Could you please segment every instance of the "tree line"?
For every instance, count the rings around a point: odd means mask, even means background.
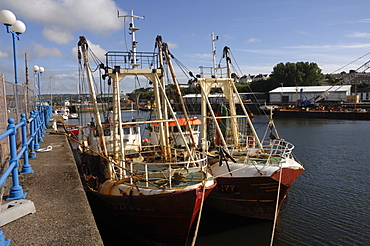
[[[253,81],[250,83],[236,83],[236,86],[239,92],[267,92],[282,86],[286,87],[297,86],[319,86],[325,83],[331,85],[337,82],[332,75],[324,75],[321,69],[317,63],[311,62],[300,62],[294,63],[288,62],[284,63],[282,62],[273,67],[273,70],[270,76],[267,80],[261,80]],[[129,96],[133,99],[135,94],[140,93],[140,98],[143,99],[149,99],[149,100],[153,98],[153,93],[142,88],[134,91]],[[181,88],[183,94],[194,94],[199,93],[198,88],[194,87],[187,88]],[[366,87],[370,85],[361,85],[358,87]],[[170,95],[171,87],[168,92]]]

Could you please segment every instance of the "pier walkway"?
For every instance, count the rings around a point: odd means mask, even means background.
[[[35,213],[27,215],[5,225],[0,228],[3,232],[5,239],[11,239],[10,245],[103,245],[100,235],[82,185],[71,149],[65,135],[50,134],[51,129],[47,129],[43,143],[39,143],[41,148],[53,147],[50,151],[41,152],[37,152],[37,159],[29,159],[34,173],[30,174],[20,175],[20,184],[27,193],[26,200],[32,201],[36,209]]]

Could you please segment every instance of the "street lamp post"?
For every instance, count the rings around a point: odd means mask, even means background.
[[[40,108],[41,106],[41,95],[40,78],[40,74],[41,76],[44,71],[44,68],[42,67],[40,67],[36,65],[34,65],[33,68],[34,71],[37,76],[38,93],[38,99]]]
[[[1,22],[6,26],[7,32],[12,34],[13,46],[14,67],[15,80],[15,84],[18,84],[17,60],[16,49],[16,39],[19,40],[20,38],[20,34],[24,33],[26,29],[26,28],[25,24],[21,21],[20,20],[16,20],[16,17],[11,11],[7,10],[1,10],[0,13],[0,22]]]

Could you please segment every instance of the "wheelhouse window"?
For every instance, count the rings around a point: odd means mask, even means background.
[[[133,127],[133,134],[137,135],[139,132],[138,127]]]
[[[123,133],[126,134],[130,134],[130,128],[128,127],[124,128],[123,129]]]

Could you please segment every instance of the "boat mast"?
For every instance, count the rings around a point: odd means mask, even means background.
[[[191,127],[188,114],[186,109],[185,104],[182,97],[180,87],[176,77],[175,72],[173,67],[168,49],[168,45],[165,43],[163,44],[164,48],[164,52],[166,56],[166,60],[168,64],[172,77],[176,90],[180,104],[182,108],[183,113],[186,120],[187,127],[190,134],[191,142],[191,146],[194,147],[196,146],[195,140],[194,138],[193,131]]]
[[[101,122],[100,114],[99,113],[98,106],[96,98],[95,88],[94,86],[90,68],[88,60],[87,52],[88,46],[87,42],[84,36],[80,36],[80,40],[78,44],[81,48],[84,60],[84,64],[86,69],[87,74],[91,93],[94,107],[94,112],[96,119],[96,124],[98,131],[100,143],[100,146],[102,154],[106,157],[107,155],[107,149],[105,143],[105,141],[103,135],[103,130]]]
[[[214,36],[214,34],[212,31],[211,35],[212,41],[212,52],[213,56],[212,54],[213,62],[213,68],[211,72],[212,73],[211,75],[215,77],[216,77],[216,69],[217,71],[216,64],[216,51],[214,43],[219,40],[217,35],[216,39]]]
[[[135,31],[140,30],[133,25],[134,17],[144,19],[144,17],[137,16],[133,15],[133,11],[131,11],[131,15],[123,16],[117,16],[120,17],[131,17],[130,27],[132,38],[132,50],[129,52],[130,54],[131,69],[127,68],[122,68],[119,66],[114,66],[114,68],[108,68],[107,71],[109,77],[113,79],[114,98],[113,115],[114,129],[114,134],[118,134],[118,127],[123,128],[121,123],[118,124],[114,122],[122,121],[120,117],[118,117],[120,110],[118,107],[119,103],[118,90],[119,87],[118,84],[124,77],[129,76],[144,76],[153,83],[154,93],[155,98],[157,106],[156,112],[157,116],[157,119],[168,119],[167,106],[164,102],[163,96],[161,96],[161,92],[159,89],[160,86],[164,91],[163,64],[163,60],[161,52],[161,47],[159,47],[160,50],[159,55],[160,63],[159,68],[153,69],[149,69],[137,68],[141,65],[137,61],[137,57],[138,53],[136,52],[137,44],[134,33]],[[170,146],[169,143],[168,122],[159,122],[160,141],[160,145],[163,151],[167,160],[171,156],[169,150]],[[119,148],[118,141],[118,136],[113,144],[115,149]],[[123,144],[121,144],[121,151],[123,148]],[[121,139],[124,134],[120,134]]]
[[[231,78],[230,60],[229,53],[229,47],[225,46],[224,49],[224,55],[226,60],[227,72],[227,77],[231,79],[231,80],[228,81],[230,84],[224,88],[224,91],[225,97],[227,93],[228,94],[229,106],[230,115],[232,116],[236,116],[236,107],[235,103],[234,90],[233,91],[234,85],[234,81]],[[232,138],[235,145],[238,145],[239,141],[239,134],[237,118],[231,117],[230,120],[230,125]],[[239,102],[242,104],[242,101]]]
[[[208,95],[210,94],[212,88],[219,88],[223,91],[225,98],[229,101],[230,115],[228,118],[230,118],[230,122],[233,144],[239,145],[238,118],[246,118],[247,120],[253,135],[255,136],[257,145],[262,149],[262,145],[254,128],[250,118],[239,94],[234,84],[234,80],[231,78],[230,61],[228,47],[224,47],[224,56],[227,62],[227,70],[228,76],[225,78],[198,78],[197,81],[200,86],[202,94],[201,95],[201,106],[202,124],[207,127],[207,118],[210,117],[205,117],[207,110],[207,105],[212,118],[216,121],[217,118],[223,118],[221,117],[216,117],[214,113],[211,105],[208,99]],[[239,101],[244,114],[242,117],[236,114],[236,109],[234,93]],[[208,147],[205,138],[203,137],[202,142],[205,149],[209,148]],[[215,126],[218,133],[222,135],[220,127],[217,123]],[[203,127],[202,136],[204,136],[206,136],[207,132],[206,127]],[[222,145],[226,146],[226,142],[224,137],[221,137]]]
[[[129,29],[131,31],[132,43],[132,48],[131,52],[132,54],[132,58],[131,62],[132,68],[135,68],[139,66],[141,64],[136,63],[137,61],[136,49],[137,47],[137,42],[135,38],[135,32],[139,30],[139,28],[136,28],[134,24],[134,18],[145,19],[145,17],[138,16],[134,15],[134,11],[132,10],[131,9],[131,14],[129,15],[120,16],[118,13],[118,17],[125,17],[123,18],[130,17],[131,19],[131,21]]]
[[[119,76],[120,71],[115,69],[114,68],[113,73],[114,73],[112,86],[113,102],[113,158],[119,162],[119,166],[121,167],[119,171],[119,178],[122,178],[122,169],[123,171],[123,176],[126,176],[125,168],[124,166],[125,160],[123,136],[122,121],[121,108],[120,104],[119,81],[120,81]],[[134,18],[144,19],[144,17],[134,15],[133,10],[131,10],[131,14],[129,15],[120,16],[118,12],[118,18],[121,17],[126,18],[131,18],[131,21],[129,29],[131,32],[132,41],[131,42],[132,46],[130,51],[132,56],[131,63],[132,68],[136,68],[141,64],[137,64],[137,53],[136,55],[137,42],[135,38],[135,32],[139,30],[139,28],[136,28],[134,24]]]
[[[156,113],[157,119],[161,119],[168,120],[168,110],[167,105],[164,98],[165,94],[160,92],[160,87],[164,93],[165,89],[164,76],[161,76],[159,80],[152,81],[153,83],[154,94],[156,103]],[[167,121],[163,123],[159,123],[160,143],[161,148],[163,152],[165,159],[168,160],[171,158],[171,154],[169,138],[169,126]],[[156,41],[158,48],[159,62],[160,66],[163,70],[164,66],[163,53],[162,38],[161,36],[157,36]]]

